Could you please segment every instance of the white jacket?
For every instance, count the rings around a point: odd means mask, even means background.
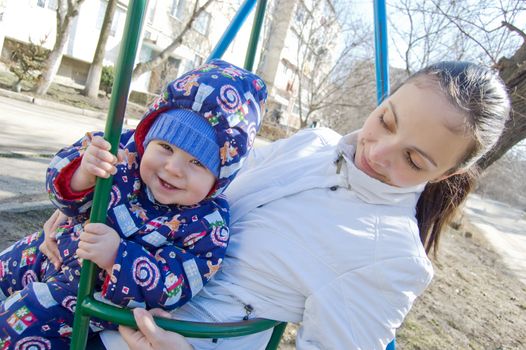
[[[396,188],[371,178],[356,168],[351,160],[354,154],[353,135],[348,136],[338,146],[341,136],[328,129],[309,129],[260,149],[256,149],[227,191],[227,195],[231,204],[231,241],[222,270],[208,286],[213,294],[230,294],[253,307],[255,316],[294,322],[302,322],[297,338],[296,349],[385,349],[408,312],[415,298],[423,292],[432,279],[433,271],[420,240],[415,215],[415,207],[423,186],[411,188]],[[335,160],[339,151],[347,155],[339,175],[336,170]]]
[[[226,192],[231,206],[231,239],[223,267],[197,296],[175,313],[176,318],[209,321],[239,321],[244,311],[242,304],[251,304],[253,311],[250,316],[302,323],[296,341],[297,350],[325,349],[342,350],[346,349],[384,350],[405,317],[416,297],[422,293],[432,279],[433,269],[420,241],[415,215],[415,207],[423,186],[402,189],[390,186],[369,177],[354,166],[354,134],[343,137],[328,129],[308,129],[292,137],[255,150]],[[251,350],[265,346],[255,344],[261,339],[238,337],[216,343],[193,343],[197,349],[230,349]],[[345,154],[340,174],[334,162],[340,152]],[[122,345],[109,348],[123,349]]]

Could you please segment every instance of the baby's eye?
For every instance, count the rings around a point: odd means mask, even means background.
[[[170,151],[172,150],[172,148],[169,144],[163,143],[162,142],[158,144],[164,149]]]
[[[198,167],[203,167],[204,169],[204,165],[196,159],[192,159],[190,162],[195,165],[200,166]]]

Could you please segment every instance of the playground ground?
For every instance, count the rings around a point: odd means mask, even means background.
[[[510,249],[497,241],[510,233],[519,240],[512,242],[511,246],[518,246],[523,240],[526,223],[518,211],[474,197],[467,208],[463,223],[457,230],[451,229],[442,240],[442,249],[434,263],[436,275],[430,287],[415,304],[409,316],[397,334],[398,349],[498,349],[505,350],[526,349],[526,284],[521,281],[521,268],[526,250],[516,249],[522,255],[509,257]],[[1,126],[0,132],[0,250],[21,237],[38,229],[51,211],[43,192],[43,176],[49,158],[41,156],[56,150],[61,144],[68,143],[89,126],[103,125],[100,119],[84,115],[77,110],[66,112],[58,105],[39,106],[2,97],[0,101]],[[296,327],[292,326],[287,331],[281,349],[294,349],[293,342]],[[39,115],[46,116],[39,125],[38,120]]]

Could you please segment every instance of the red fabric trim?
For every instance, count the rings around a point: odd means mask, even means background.
[[[168,107],[166,108],[158,109],[152,112],[146,117],[142,120],[140,122],[135,130],[134,137],[136,148],[140,156],[142,156],[144,152],[143,142],[151,126],[159,114],[169,109]]]
[[[218,188],[219,187],[218,185],[218,181],[217,179],[209,192],[205,198],[208,198],[212,196]]]
[[[93,191],[93,187],[79,192],[71,190],[71,180],[76,170],[79,168],[82,157],[80,157],[73,160],[60,171],[58,175],[55,179],[53,183],[57,191],[64,200],[80,200],[88,194]]]
[[[111,276],[107,274],[106,275],[104,282],[102,286],[101,294],[104,298],[106,296],[108,285],[110,284],[111,280]]]

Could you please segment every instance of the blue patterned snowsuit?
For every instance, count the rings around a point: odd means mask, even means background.
[[[221,194],[237,173],[252,144],[261,119],[260,112],[266,97],[266,90],[261,80],[252,74],[222,61],[216,60],[183,76],[169,85],[165,91],[154,103],[135,131],[126,131],[121,135],[120,146],[125,152],[124,161],[117,165],[117,173],[114,177],[106,223],[118,232],[121,238],[111,277],[104,272],[99,273],[96,289],[105,300],[121,306],[173,309],[182,305],[195,295],[220,267],[229,239],[228,224],[229,220],[228,203]],[[89,141],[87,135],[70,147],[65,148],[56,155],[48,169],[46,183],[52,202],[71,219],[58,230],[57,241],[63,264],[58,273],[38,248],[43,241],[45,234],[38,232],[21,240],[0,254],[0,299],[8,298],[0,304],[0,349],[23,349],[33,344],[38,349],[68,349],[80,271],[80,263],[75,253],[82,228],[89,216],[93,194],[92,189],[80,193],[70,190],[69,179],[80,164],[83,151]],[[221,146],[221,166],[214,193],[195,206],[162,205],[156,202],[140,179],[139,166],[143,151],[142,142],[153,120],[165,109],[189,107],[204,116],[216,130],[216,135]],[[110,323],[91,320],[91,331],[114,327]],[[240,99],[233,104],[224,90],[230,92],[235,91]],[[202,94],[202,87],[206,87],[207,96]],[[196,104],[197,94],[201,100]]]

